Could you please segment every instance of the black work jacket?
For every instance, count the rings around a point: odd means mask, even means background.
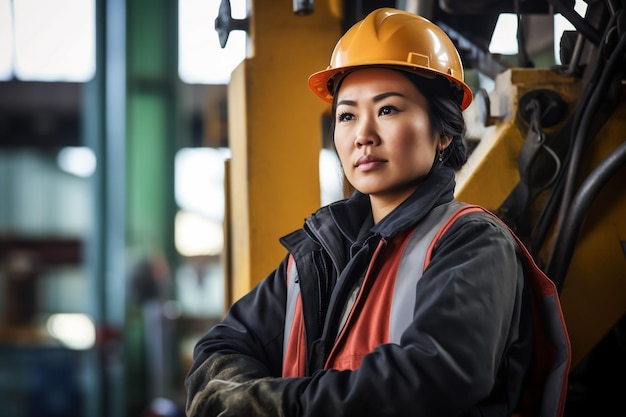
[[[373,225],[368,196],[357,193],[350,198],[322,208],[305,221],[304,227],[281,239],[289,253],[279,267],[248,294],[232,306],[224,320],[208,332],[197,344],[187,382],[190,397],[212,378],[241,382],[270,377],[273,383],[264,385],[263,395],[276,400],[278,410],[268,410],[266,415],[303,416],[509,416],[516,410],[531,363],[533,336],[531,308],[518,246],[510,232],[490,216],[478,213],[462,216],[439,240],[417,289],[412,321],[399,342],[380,345],[364,357],[359,369],[348,371],[324,369],[325,360],[333,346],[351,290],[357,287],[367,269],[375,247],[416,226],[435,207],[452,200],[455,182],[453,170],[443,168],[432,171],[415,193],[377,224]],[[282,378],[288,267],[290,259],[294,259],[298,269],[306,331],[307,359],[306,377]]]

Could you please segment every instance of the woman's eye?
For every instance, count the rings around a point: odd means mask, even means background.
[[[391,106],[385,106],[381,108],[379,112],[379,115],[388,115],[393,113],[397,111],[395,107]]]
[[[340,122],[344,122],[346,121],[353,120],[354,116],[350,113],[344,112],[339,114],[338,113],[337,120]]]

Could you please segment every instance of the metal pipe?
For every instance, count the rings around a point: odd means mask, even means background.
[[[576,41],[568,67],[565,73],[568,75],[573,76],[575,73],[579,64],[584,46],[585,38],[582,34],[578,33],[577,36]]]

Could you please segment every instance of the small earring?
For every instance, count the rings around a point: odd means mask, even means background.
[[[438,160],[439,162],[443,162],[443,152],[441,149],[438,154]]]

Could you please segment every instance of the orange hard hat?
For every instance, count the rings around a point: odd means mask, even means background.
[[[332,102],[335,87],[341,78],[352,70],[364,67],[375,66],[390,67],[419,74],[427,78],[433,78],[438,75],[447,78],[452,85],[462,91],[461,109],[466,109],[472,101],[472,91],[464,81],[464,71],[459,54],[453,43],[443,30],[425,18],[406,11],[389,8],[381,8],[370,13],[364,19],[353,26],[343,35],[334,48],[329,65],[325,70],[314,73],[308,78],[309,85],[316,94],[327,102]]]

